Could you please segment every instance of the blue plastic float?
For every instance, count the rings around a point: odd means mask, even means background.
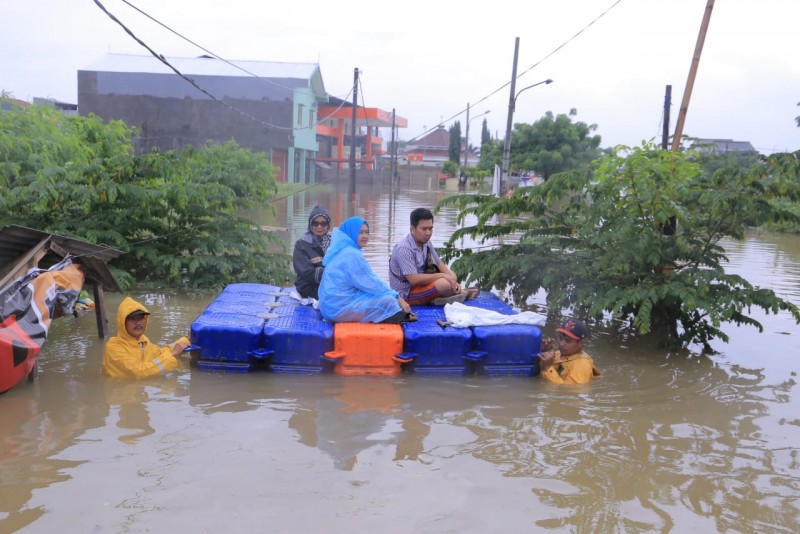
[[[310,374],[332,372],[335,361],[325,355],[334,350],[334,325],[323,319],[319,311],[309,306],[304,306],[290,296],[295,289],[248,283],[228,285],[193,323],[191,329],[193,360],[198,368],[205,371],[295,373]],[[537,326],[518,324],[456,328],[447,324],[443,306],[413,306],[418,321],[403,324],[403,352],[395,356],[405,362],[402,367],[404,373],[427,375],[445,375],[532,376],[538,374],[538,363],[541,341],[541,330]],[[517,312],[493,293],[483,291],[477,299],[469,300],[465,304],[509,315]]]

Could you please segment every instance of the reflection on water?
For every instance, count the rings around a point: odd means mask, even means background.
[[[728,326],[731,343],[717,343],[715,357],[659,351],[645,340],[622,339],[613,332],[594,332],[588,349],[606,374],[587,386],[561,387],[527,378],[436,377],[351,377],[335,375],[216,374],[191,370],[186,363],[173,376],[139,382],[118,381],[101,376],[102,347],[92,317],[56,320],[41,357],[39,379],[0,396],[0,532],[45,532],[65,529],[76,532],[265,530],[346,532],[373,529],[389,532],[472,532],[497,530],[499,524],[512,531],[555,529],[581,532],[676,531],[794,532],[800,513],[800,422],[796,389],[800,349],[797,326],[785,315],[759,315],[766,332]],[[796,302],[800,299],[800,238],[752,232],[745,241],[728,243],[731,270]],[[407,212],[445,194],[422,181],[394,191],[362,191],[358,207],[373,226],[368,255],[376,271],[382,274],[391,244],[408,232]],[[131,295],[152,309],[150,339],[168,341],[180,336],[216,294],[150,293]],[[339,223],[353,208],[332,192],[321,197],[305,194],[277,206],[275,216],[264,213],[261,224],[288,227],[291,241],[305,228],[308,210],[316,203],[327,205]],[[455,226],[454,213],[444,213],[436,218],[435,242],[441,243]],[[122,295],[109,295],[114,310]]]

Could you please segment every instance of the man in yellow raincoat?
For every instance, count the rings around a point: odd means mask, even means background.
[[[165,374],[179,365],[176,358],[190,343],[186,337],[182,337],[170,346],[161,347],[151,342],[145,334],[150,313],[145,307],[128,296],[119,305],[116,319],[118,334],[110,338],[105,347],[103,361],[103,371],[106,375],[123,378],[143,378]]]
[[[599,376],[600,372],[595,366],[592,358],[583,350],[587,334],[586,326],[582,322],[573,320],[567,320],[557,329],[559,350],[543,352],[540,358],[540,375],[547,381],[560,384],[584,384],[590,381],[593,376]]]

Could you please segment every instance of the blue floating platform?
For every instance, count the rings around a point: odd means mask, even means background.
[[[472,347],[472,330],[468,328],[455,328],[451,326],[442,326],[436,322],[437,319],[444,320],[444,313],[439,307],[439,313],[416,309],[421,307],[414,307],[418,317],[417,322],[403,323],[404,340],[403,357],[414,359],[403,367],[414,374],[439,375],[466,375],[474,373],[474,364],[467,359]]]
[[[489,326],[476,326],[471,328],[473,333],[473,348],[471,356],[476,364],[478,373],[493,376],[533,376],[538,373],[538,357],[541,345],[541,330],[537,326],[518,324],[508,324]]]
[[[263,329],[267,370],[280,373],[319,373],[330,370],[330,364],[323,358],[326,352],[334,350],[334,325],[324,320],[320,312],[309,306],[297,306],[287,305],[276,309],[280,316],[267,321]],[[293,313],[283,314],[289,310]]]
[[[264,358],[263,341],[263,330],[265,319],[250,315],[214,312],[207,310],[192,323],[191,330],[191,342],[197,352],[199,360],[208,361],[220,361],[248,363]]]
[[[335,349],[335,329],[333,324],[324,320],[319,311],[291,297],[294,287],[281,288],[264,284],[230,284],[192,324],[191,335],[197,368],[210,371],[243,372],[264,369],[276,373],[330,373],[332,365],[325,355]],[[403,323],[403,356],[410,360],[402,366],[406,372],[425,375],[448,375],[531,376],[538,373],[538,358],[541,341],[541,331],[538,327],[518,324],[457,328],[447,325],[443,306],[412,306],[417,322]],[[466,301],[465,305],[492,310],[504,314],[516,314],[511,306],[490,292],[482,292],[478,298]]]

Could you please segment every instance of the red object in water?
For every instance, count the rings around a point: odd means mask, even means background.
[[[10,389],[32,373],[35,367],[37,358],[41,348],[18,324],[15,315],[11,315],[0,324],[0,394]]]

